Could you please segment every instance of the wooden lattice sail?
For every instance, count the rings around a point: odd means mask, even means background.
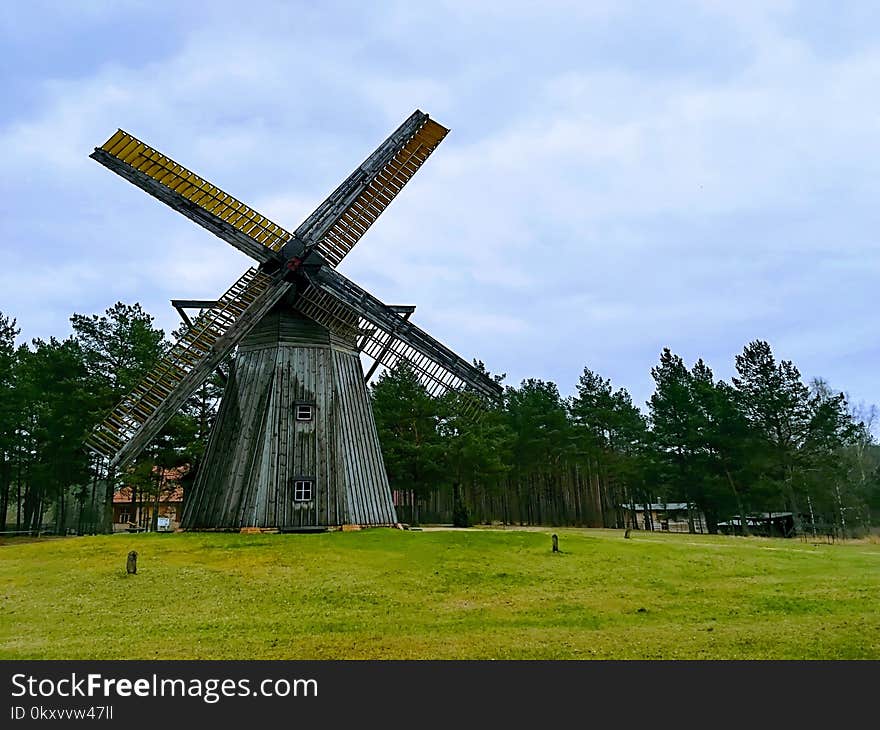
[[[110,468],[125,469],[225,357],[238,350],[197,482],[185,500],[183,527],[221,529],[249,527],[299,528],[350,523],[373,525],[394,523],[395,514],[358,353],[362,352],[389,368],[405,360],[434,395],[453,389],[470,391],[483,398],[498,398],[499,385],[388,306],[334,270],[443,139],[448,130],[417,110],[393,133],[292,233],[122,129],[91,154],[94,159],[255,259],[260,268],[249,270],[200,316],[151,371],[95,429],[87,444],[106,459]]]

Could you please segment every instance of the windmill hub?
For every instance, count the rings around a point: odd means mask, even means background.
[[[468,390],[485,399],[497,399],[501,386],[407,320],[413,309],[389,307],[335,269],[449,132],[418,110],[394,132],[292,233],[121,129],[90,155],[97,161],[256,260],[258,267],[248,269],[218,300],[209,303],[147,376],[100,423],[88,438],[88,446],[107,460],[109,469],[125,469],[224,359],[235,356],[197,480],[185,498],[184,528],[234,529],[264,527],[297,529],[340,524],[393,524],[396,518],[365,381],[379,365],[391,368],[406,362],[433,396],[452,390]],[[365,379],[359,354],[375,361]]]
[[[261,271],[272,274],[282,270],[284,279],[289,282],[295,282],[297,273],[302,269],[313,273],[328,263],[314,246],[310,246],[294,235],[275,256],[263,262],[260,266]]]

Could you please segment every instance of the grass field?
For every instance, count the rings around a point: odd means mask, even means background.
[[[654,658],[783,659],[880,658],[880,544],[814,545],[792,540],[636,533],[627,541],[616,531],[559,529],[561,555],[550,552],[550,530],[405,531],[379,529],[306,535],[158,534],[69,538],[0,545],[0,659],[296,658],[484,658],[513,659]],[[138,575],[126,576],[125,557],[131,548],[139,551]]]

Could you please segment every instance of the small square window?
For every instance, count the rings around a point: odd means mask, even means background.
[[[294,501],[300,502],[311,501],[313,497],[313,481],[309,480],[294,480]]]
[[[311,405],[298,404],[296,407],[296,420],[301,421],[308,421],[312,420],[314,413],[314,407]]]

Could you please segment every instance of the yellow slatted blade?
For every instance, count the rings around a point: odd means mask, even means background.
[[[334,267],[338,265],[426,160],[447,134],[449,130],[426,116],[426,121],[405,143],[383,167],[373,173],[369,183],[338,217],[335,222],[319,239],[317,248],[327,261]]]
[[[105,152],[132,167],[193,204],[271,250],[277,252],[293,236],[290,232],[176,162],[124,131],[120,129],[99,148]]]
[[[217,353],[215,346],[241,318],[249,307],[263,298],[276,283],[275,279],[252,267],[230,287],[218,301],[215,307],[205,312],[164,355],[141,381],[110,413],[92,432],[86,442],[91,449],[110,459],[114,459],[142,429],[149,419],[153,419],[179,385],[201,364]],[[225,347],[229,349],[236,344],[226,342]],[[174,414],[173,409],[167,418]]]

